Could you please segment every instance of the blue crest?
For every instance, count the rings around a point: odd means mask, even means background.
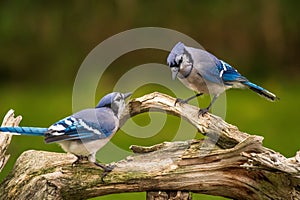
[[[178,42],[173,48],[170,53],[167,59],[167,62],[170,67],[177,65],[179,64],[176,61],[176,56],[179,55],[183,54],[184,52],[185,45],[181,42]]]
[[[110,93],[106,95],[101,99],[96,107],[97,108],[110,106],[112,103],[115,97],[118,93],[116,92],[112,92],[114,93]]]

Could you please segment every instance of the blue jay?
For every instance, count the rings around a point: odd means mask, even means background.
[[[178,42],[173,48],[168,56],[167,61],[172,73],[172,77],[173,81],[177,77],[184,85],[192,90],[197,92],[197,94],[185,100],[180,99],[176,99],[175,105],[179,102],[186,103],[192,99],[203,94],[212,94],[213,98],[208,107],[204,109],[199,109],[199,115],[202,115],[209,111],[211,107],[220,94],[226,90],[232,88],[248,88],[260,95],[272,101],[279,99],[276,95],[261,87],[251,82],[243,76],[234,68],[225,62],[220,60],[210,53],[204,50],[185,46],[182,42]]]
[[[100,164],[96,160],[96,152],[106,144],[119,128],[119,122],[120,116],[125,108],[125,99],[129,97],[133,93],[128,93],[124,94],[116,92],[108,94],[101,99],[96,107],[82,110],[71,115],[55,123],[48,128],[28,127],[0,127],[0,132],[7,132],[18,135],[44,136],[46,143],[56,142],[61,145],[62,149],[77,156],[79,161],[82,157],[87,157],[89,161],[104,169],[103,177],[114,168],[113,167]]]

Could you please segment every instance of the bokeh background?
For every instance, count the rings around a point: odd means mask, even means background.
[[[238,126],[243,131],[264,136],[264,145],[291,158],[299,148],[299,118],[300,84],[299,80],[300,26],[300,1],[292,0],[255,0],[249,1],[227,0],[199,1],[143,1],[139,0],[117,1],[75,1],[71,2],[59,1],[0,1],[0,116],[4,116],[11,107],[24,118],[20,125],[47,127],[59,119],[72,113],[72,91],[76,74],[82,62],[92,49],[110,36],[129,29],[141,27],[162,27],[179,31],[195,39],[206,49],[236,67],[245,76],[275,93],[281,98],[279,102],[271,103],[249,91],[227,91],[226,121]],[[135,66],[152,62],[165,64],[168,52],[154,49],[136,50],[122,56],[109,66],[99,83],[95,101],[113,89],[114,84],[122,75]],[[120,130],[111,141],[126,152],[130,144],[149,145],[172,140],[181,120],[172,116],[167,118],[163,127],[155,136],[148,138],[131,137]],[[1,181],[11,169],[17,158],[23,151],[32,149],[63,152],[57,144],[44,145],[43,138],[20,136],[14,136],[9,151],[11,157],[0,177]],[[150,92],[158,91],[174,95],[169,89],[159,85],[149,84],[138,87],[133,96],[137,97]],[[145,199],[145,193],[110,195],[96,199]],[[151,119],[147,113],[134,118],[137,126],[148,126],[153,118],[165,114],[154,114]],[[193,199],[223,199],[225,198],[194,194]],[[186,124],[186,135],[198,138],[193,128]],[[205,97],[198,100],[201,105],[207,105],[209,99]],[[169,73],[165,78],[171,78]]]

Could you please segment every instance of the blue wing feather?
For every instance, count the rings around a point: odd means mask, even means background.
[[[47,143],[63,141],[70,140],[86,140],[84,141],[92,140],[96,140],[106,138],[112,134],[115,127],[115,123],[110,123],[106,120],[112,118],[108,115],[111,113],[105,113],[97,112],[98,116],[94,119],[92,118],[88,120],[87,119],[86,113],[90,113],[90,115],[95,114],[94,110],[86,110],[82,112],[75,114],[77,117],[71,116],[63,119],[59,121],[50,127],[49,126],[49,131],[46,132],[45,137],[45,142]],[[85,118],[77,118],[79,116],[85,116]]]
[[[108,137],[111,133],[107,130],[101,129],[100,127],[96,127],[99,125],[91,124],[87,122],[86,122],[82,121],[78,123],[77,121],[72,125],[67,127],[61,134],[58,134],[58,132],[47,132],[45,136],[46,136],[45,140],[47,143],[63,141],[70,140],[93,140],[102,139]],[[84,124],[84,125],[81,124],[85,123]]]
[[[220,62],[221,66],[218,66],[219,72],[220,70],[220,75],[224,83],[224,84],[228,85],[232,85],[232,82],[243,82],[248,80],[243,76],[234,68],[225,62],[220,60]]]
[[[212,54],[206,51],[201,49],[197,49],[190,47],[185,47],[186,51],[191,55],[191,59],[193,63],[193,66],[198,70],[198,74],[202,76],[204,79],[214,83],[221,84],[230,85],[234,84],[231,82],[238,82],[247,81],[247,79],[240,74],[237,70],[225,62],[221,60],[220,60]]]
[[[220,72],[223,68],[222,64],[218,58],[217,58],[212,54],[204,50],[190,47],[185,47],[185,52],[188,56],[193,64],[193,67],[197,70],[199,75],[204,78],[204,79],[214,83],[222,84],[222,80],[220,76]]]

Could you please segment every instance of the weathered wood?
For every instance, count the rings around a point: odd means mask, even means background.
[[[128,110],[124,115],[123,124],[128,117],[151,109],[164,110],[171,114],[184,117],[202,133],[210,137],[210,132],[215,136],[220,136],[216,146],[208,149],[203,147],[210,147],[215,141],[205,140],[196,140],[172,142],[167,142],[149,147],[132,146],[131,148],[135,153],[123,160],[114,163],[117,167],[105,177],[105,183],[101,182],[102,170],[89,163],[84,163],[72,165],[76,157],[70,154],[45,152],[32,150],[23,153],[17,161],[14,168],[7,178],[1,183],[0,188],[1,199],[84,199],[114,193],[148,191],[148,198],[159,199],[163,197],[185,199],[188,192],[200,193],[227,197],[235,199],[300,199],[300,152],[294,158],[286,158],[280,154],[262,146],[262,136],[251,136],[238,130],[235,126],[228,124],[218,117],[208,114],[203,117],[197,118],[198,108],[188,105],[173,106],[175,99],[159,93],[153,93],[130,101]]]
[[[124,112],[121,120],[121,124],[125,123],[130,116],[134,116],[141,113],[148,112],[149,110],[153,111],[166,112],[172,115],[179,116],[185,119],[198,129],[200,133],[209,137],[213,140],[213,139],[217,139],[218,145],[222,148],[228,148],[232,147],[243,140],[248,137],[248,134],[239,131],[237,127],[233,125],[227,123],[219,117],[208,113],[203,116],[198,117],[199,108],[188,104],[182,104],[178,103],[175,107],[174,104],[176,99],[165,94],[154,92],[155,93],[148,94],[142,97],[131,100],[128,105],[128,109]]]
[[[9,158],[9,155],[6,155],[6,151],[11,141],[12,135],[8,134],[0,134],[0,173],[4,167],[6,163]],[[1,126],[7,126],[5,127],[12,126],[18,126],[23,117],[20,116],[14,117],[14,112],[12,109],[8,111],[4,118]]]

